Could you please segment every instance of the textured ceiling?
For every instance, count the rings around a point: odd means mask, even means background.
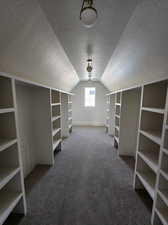
[[[32,81],[33,81],[56,88],[69,91],[76,85],[79,79],[62,46],[59,41],[39,4],[36,0],[0,0],[0,19],[1,23],[0,36],[0,71],[10,73]]]
[[[125,29],[117,46],[101,79],[104,84],[112,91],[133,86],[152,81],[155,81],[168,78],[168,41],[168,28],[167,24],[168,20],[168,0],[149,0],[143,2],[137,6]]]
[[[103,84],[111,90],[117,90],[153,80],[157,80],[168,77],[168,55],[167,51],[168,29],[167,23],[168,19],[168,0],[94,0],[99,15],[97,23],[93,28],[89,29],[83,27],[79,19],[79,14],[82,3],[82,0],[73,0],[68,1],[64,0],[0,0],[0,19],[1,23],[0,36],[0,71],[7,72],[18,75],[24,78],[61,89],[70,91],[76,85],[79,80],[83,80],[88,78],[86,71],[86,61],[88,57],[92,57],[94,70],[92,76],[102,81]]]
[[[89,78],[86,72],[86,61],[88,57],[92,57],[94,70],[93,71],[92,76],[100,79],[114,51],[122,33],[137,4],[140,0],[95,0],[94,2],[99,14],[99,17],[97,23],[93,28],[89,29],[82,26],[79,19],[79,14],[82,3],[82,0],[75,0],[71,1],[63,0],[60,1],[56,0],[38,0],[47,17],[55,33],[63,47],[67,55],[75,69],[78,75],[81,80]]]

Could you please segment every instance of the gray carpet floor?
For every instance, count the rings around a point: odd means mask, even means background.
[[[27,216],[18,219],[10,216],[5,225],[66,225],[149,225],[151,213],[146,203],[149,203],[149,199],[142,198],[138,193],[134,191],[132,187],[133,177],[133,172],[131,160],[118,157],[116,150],[112,146],[113,139],[106,134],[104,128],[80,128],[75,127],[70,137],[63,142],[62,151],[55,156],[55,163],[54,167],[39,167],[30,175],[26,181],[28,212]]]

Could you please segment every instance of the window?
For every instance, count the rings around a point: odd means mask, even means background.
[[[85,90],[85,105],[84,103],[85,107],[95,107],[95,100],[96,88],[94,87],[86,87]]]

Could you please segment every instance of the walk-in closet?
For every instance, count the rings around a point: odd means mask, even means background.
[[[168,49],[168,25],[168,0],[104,0],[80,0],[76,1],[56,0],[1,0],[0,5],[0,225],[168,225]]]

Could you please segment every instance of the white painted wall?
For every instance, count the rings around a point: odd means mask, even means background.
[[[72,99],[73,105],[72,103],[73,121],[73,125],[90,125],[101,126],[105,124],[106,116],[106,99],[105,95],[109,92],[108,91],[100,82],[86,81],[82,81],[71,91],[75,94]],[[87,87],[95,87],[96,89],[96,106],[94,107],[84,107],[84,88]]]

